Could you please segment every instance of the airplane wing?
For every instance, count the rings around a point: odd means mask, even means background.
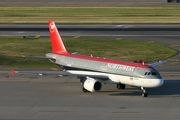
[[[158,62],[148,65],[152,67],[153,67],[157,66],[161,64],[163,64],[167,62],[166,60]]]
[[[12,74],[17,73],[27,73],[31,74],[46,75],[52,75],[67,76],[73,76],[86,77],[97,78],[103,80],[109,80],[109,77],[104,75],[91,75],[77,74],[63,73],[54,73],[40,72],[35,72],[21,71],[14,71],[12,68],[11,71],[12,69]]]

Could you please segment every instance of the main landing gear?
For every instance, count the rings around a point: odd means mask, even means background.
[[[82,91],[86,93],[89,92],[87,89],[85,89],[83,85],[86,79],[85,77],[77,77],[81,83],[81,86],[83,86],[82,89]]]
[[[143,90],[142,97],[147,97],[148,95],[146,89],[147,88],[141,87],[142,92]]]
[[[125,84],[123,84],[119,83],[118,85],[117,83],[117,89],[125,89],[126,85],[125,87]]]
[[[83,86],[82,90],[84,90],[82,91],[86,93],[90,91],[86,90]]]

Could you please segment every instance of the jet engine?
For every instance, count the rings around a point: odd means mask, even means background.
[[[100,82],[97,80],[93,78],[87,78],[84,83],[84,88],[89,91],[92,92],[97,92],[101,90],[102,86],[101,82]]]

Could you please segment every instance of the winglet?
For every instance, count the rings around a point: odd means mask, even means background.
[[[12,69],[11,68],[12,72],[12,75],[16,72]]]
[[[65,54],[69,54],[69,53],[66,49],[63,42],[61,37],[54,22],[55,21],[49,21],[49,28],[51,39],[52,49],[53,53],[58,54],[63,54],[61,53]]]

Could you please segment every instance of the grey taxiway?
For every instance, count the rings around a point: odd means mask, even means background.
[[[26,0],[3,0],[5,1],[1,1],[1,6],[137,6],[135,5],[140,6],[180,6],[180,4],[175,0],[172,1],[174,2],[168,3],[167,0],[110,0],[112,1],[106,0],[72,0],[65,0],[67,1],[61,0],[30,0],[32,1]]]

